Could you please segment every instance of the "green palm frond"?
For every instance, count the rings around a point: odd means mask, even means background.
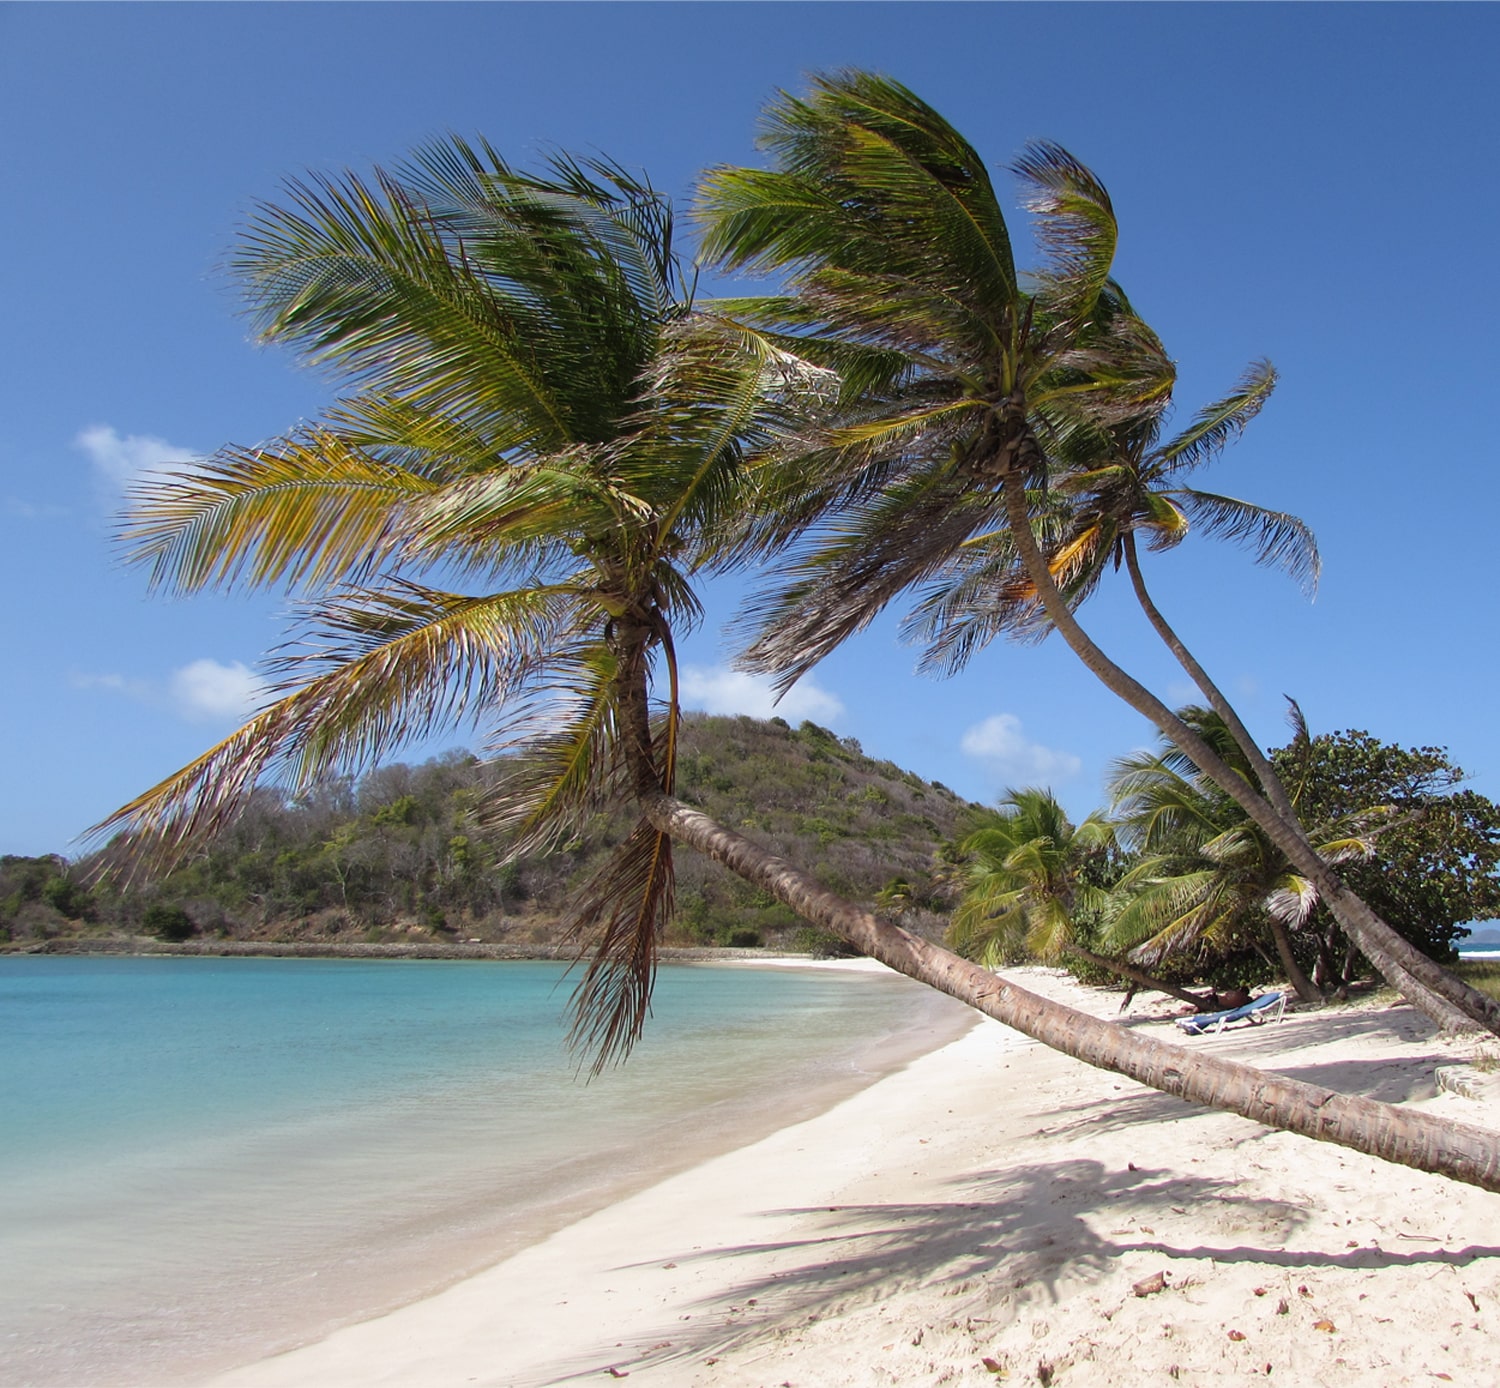
[[[1111,827],[1101,815],[1092,815],[1075,828],[1051,792],[1034,787],[1008,791],[997,812],[987,812],[983,822],[959,844],[967,862],[967,888],[952,917],[949,940],[957,950],[992,967],[1023,950],[1038,958],[1055,961],[1074,941],[1074,914],[1079,908],[1097,911],[1102,907],[1104,893],[1091,890],[1080,879],[1080,867],[1089,853],[1108,848],[1112,841]]]
[[[820,288],[825,271],[837,276],[838,296],[830,304],[841,327],[881,331],[883,287],[904,282],[934,309],[928,337],[952,308],[966,335],[977,327],[988,338],[1014,307],[1017,289],[1009,235],[983,161],[957,131],[910,91],[888,78],[866,73],[848,72],[814,79],[806,100],[784,95],[767,108],[761,144],[777,159],[777,171],[715,169],[704,180],[698,204],[706,256],[736,267],[788,272],[798,290]],[[923,334],[915,316],[894,345],[904,348]],[[898,222],[909,229],[904,239],[886,234]]]
[[[326,429],[312,428],[299,435],[253,449],[226,449],[188,471],[143,482],[133,491],[120,537],[126,561],[148,565],[151,585],[186,592],[242,583],[318,587],[332,580],[359,582],[389,556],[400,530],[395,521],[404,505],[431,492],[430,480],[365,453]]]
[[[1263,360],[1251,364],[1230,394],[1200,410],[1187,428],[1157,450],[1158,466],[1169,463],[1174,474],[1180,474],[1206,464],[1226,448],[1248,425],[1273,393],[1278,379],[1275,369],[1269,361]]]
[[[1093,313],[1098,297],[1108,283],[1119,231],[1108,194],[1095,175],[1061,147],[1045,140],[1031,143],[1013,168],[1029,187],[1027,206],[1037,220],[1039,242],[1049,261],[1039,275],[1050,312],[1072,323],[1080,323]]]
[[[1256,563],[1282,569],[1300,585],[1309,596],[1315,593],[1321,570],[1321,561],[1313,532],[1305,523],[1292,514],[1273,511],[1235,499],[1183,487],[1170,493],[1192,521],[1207,534],[1227,540],[1253,550]]]

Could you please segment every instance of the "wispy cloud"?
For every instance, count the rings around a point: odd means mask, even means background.
[[[70,682],[77,689],[97,689],[119,694],[149,706],[164,709],[188,721],[220,724],[243,721],[264,704],[269,687],[255,672],[241,662],[222,663],[209,658],[199,658],[171,672],[164,681],[135,678],[115,673],[92,673],[75,675]]]
[[[27,520],[45,519],[67,514],[67,508],[53,504],[29,502],[20,498],[8,496],[0,500],[0,510],[5,514]]]
[[[84,429],[74,438],[74,444],[87,455],[99,480],[113,491],[120,492],[149,474],[166,470],[172,465],[190,462],[197,456],[192,450],[183,448],[151,435],[119,434],[112,426],[101,424]]]
[[[684,706],[716,714],[743,714],[764,719],[777,714],[790,721],[810,720],[827,724],[833,724],[845,714],[845,707],[837,697],[806,679],[800,681],[777,702],[769,678],[719,667],[687,667],[681,670],[681,695]]]
[[[1081,770],[1082,762],[1076,755],[1048,747],[1025,737],[1020,719],[1013,714],[1001,713],[990,717],[966,730],[961,741],[962,750],[968,755],[982,761],[1005,782],[1012,785],[1044,784],[1073,777]]]
[[[242,662],[223,664],[209,658],[201,658],[173,672],[167,685],[170,697],[179,714],[195,721],[240,721],[256,711],[264,702],[268,691],[265,682]]]

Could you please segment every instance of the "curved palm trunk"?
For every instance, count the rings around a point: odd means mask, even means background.
[[[1292,950],[1290,936],[1284,924],[1273,916],[1269,916],[1269,925],[1278,958],[1290,984],[1300,1000],[1307,1003],[1321,1002],[1323,998],[1321,993],[1302,970],[1296,960]]]
[[[1211,1007],[1204,998],[1157,978],[1127,962],[1098,954],[1075,944],[1064,945],[1062,952],[1114,973],[1144,988],[1162,993],[1194,1006],[1198,1011],[1208,1011]]]
[[[711,857],[807,919],[829,929],[894,970],[937,989],[1058,1051],[1189,1101],[1240,1114],[1252,1120],[1500,1192],[1500,1139],[1494,1132],[1330,1090],[1150,1038],[1039,997],[946,950],[850,904],[790,864],[660,790],[641,799],[643,815],[658,831]]]
[[[1267,797],[1280,815],[1295,832],[1302,834],[1300,819],[1277,772],[1243,724],[1235,709],[1160,612],[1147,590],[1141,570],[1134,535],[1127,531],[1123,545],[1126,564],[1138,603],[1160,638],[1207,699],[1212,709],[1219,714],[1255,772]]]
[[[1253,818],[1292,865],[1316,884],[1320,897],[1376,968],[1420,1010],[1446,1029],[1469,1020],[1500,1036],[1500,1003],[1473,989],[1415,950],[1341,883],[1325,862],[1273,808],[1213,752],[1212,748],[1148,690],[1107,657],[1079,625],[1054,582],[1031,529],[1024,482],[1018,468],[1009,467],[1003,477],[1003,492],[1014,543],[1049,618],[1078,658],[1106,687],[1151,721]]]

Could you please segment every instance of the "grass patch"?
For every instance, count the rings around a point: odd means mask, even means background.
[[[1463,961],[1451,966],[1451,971],[1475,988],[1500,1001],[1500,960]]]

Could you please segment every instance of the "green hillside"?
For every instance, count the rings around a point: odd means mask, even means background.
[[[333,782],[297,802],[273,789],[260,790],[239,820],[206,851],[159,882],[127,889],[90,884],[98,859],[6,858],[0,861],[0,940],[29,949],[49,939],[134,936],[318,943],[479,941],[525,947],[555,944],[563,934],[568,905],[625,827],[603,818],[558,852],[508,862],[505,845],[482,829],[487,794],[512,766],[452,754],[419,766],[391,765],[354,782]],[[793,730],[784,721],[689,715],[683,725],[679,791],[683,799],[814,872],[827,885],[860,901],[876,902],[928,934],[945,925],[946,903],[934,872],[941,843],[961,833],[968,806],[945,787],[863,755],[857,743],[808,722]],[[711,863],[684,849],[677,857],[677,920],[668,944],[815,947],[822,943],[784,908]]]

